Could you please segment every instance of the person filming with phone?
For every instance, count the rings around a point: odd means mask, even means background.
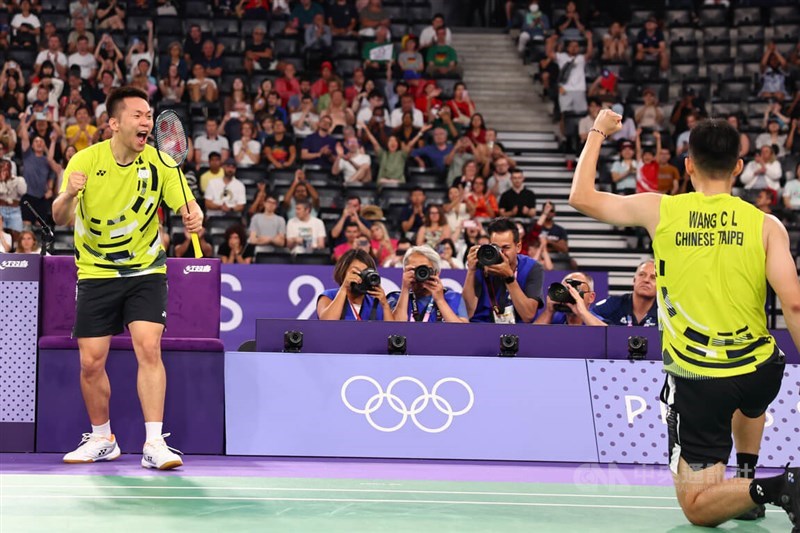
[[[463,296],[471,322],[504,323],[531,323],[542,303],[541,296],[543,277],[542,265],[526,255],[520,254],[521,246],[519,231],[515,223],[506,218],[498,218],[488,225],[487,232],[490,240],[489,244],[472,247],[467,256],[467,274],[464,286]]]

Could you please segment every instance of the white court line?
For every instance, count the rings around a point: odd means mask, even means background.
[[[560,497],[567,498],[572,497],[591,498],[628,499],[659,500],[667,500],[676,501],[674,496],[613,495],[585,494],[541,493],[513,492],[473,491],[452,491],[385,489],[311,488],[289,487],[214,487],[200,486],[188,487],[166,486],[156,486],[94,485],[8,485],[0,483],[0,488],[25,489],[115,489],[177,490],[262,491],[357,493],[412,494],[441,495],[510,496],[519,497]]]
[[[609,509],[674,510],[680,511],[680,507],[644,506],[574,504],[558,503],[465,501],[429,500],[373,499],[327,498],[254,497],[174,496],[150,496],[122,495],[114,496],[92,495],[79,496],[71,495],[1,495],[0,499],[23,499],[27,500],[44,499],[65,499],[120,500],[130,499],[141,500],[194,500],[243,501],[316,502],[347,503],[382,503],[415,504],[457,505],[480,506],[551,507],[580,508]]]

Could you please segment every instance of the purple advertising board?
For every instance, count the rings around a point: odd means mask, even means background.
[[[256,318],[307,319],[315,317],[317,297],[323,290],[336,287],[333,278],[333,266],[257,265],[226,265],[222,266],[221,337],[227,350],[235,350],[245,341],[254,339]],[[387,293],[399,290],[402,269],[380,269],[383,280],[382,286]],[[443,270],[442,275],[443,283],[448,289],[460,291],[466,274],[466,270]],[[598,300],[608,295],[608,282],[607,273],[593,273]],[[552,282],[561,280],[566,273],[562,271],[545,272],[544,289]]]
[[[226,353],[226,453],[233,455],[258,455],[488,460],[522,460],[590,462],[598,461],[585,360],[459,357],[416,357],[360,355],[247,353]]]

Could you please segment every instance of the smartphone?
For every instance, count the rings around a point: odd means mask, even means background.
[[[235,111],[231,111],[233,112],[230,112],[230,117],[238,119],[240,116],[239,112]]]
[[[468,99],[469,95],[467,89],[464,89],[463,93],[463,97],[464,99]]]

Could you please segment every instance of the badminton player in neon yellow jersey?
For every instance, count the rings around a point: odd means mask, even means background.
[[[795,344],[800,346],[800,288],[786,230],[777,219],[730,195],[733,181],[742,169],[738,132],[723,120],[704,120],[691,131],[686,169],[697,192],[675,196],[644,193],[626,197],[595,191],[594,180],[602,141],[621,129],[621,115],[603,109],[594,122],[575,172],[569,204],[589,216],[616,226],[642,226],[651,234],[656,261],[658,302],[664,366],[668,378],[661,397],[668,405],[669,457],[679,503],[690,523],[713,527],[765,503],[774,503],[787,511],[795,533],[800,532],[800,468],[787,468],[779,477],[752,479],[725,479],[725,469],[734,440],[738,452],[746,450],[757,456],[763,430],[765,411],[779,391],[785,367],[784,357],[767,330],[764,308],[767,280],[779,296],[786,321]]]
[[[167,374],[161,360],[160,342],[166,320],[167,287],[166,280],[166,255],[159,236],[157,211],[162,198],[172,210],[180,210],[187,231],[196,232],[202,227],[203,214],[179,173],[160,162],[156,149],[146,143],[153,126],[153,117],[146,93],[134,88],[124,87],[112,91],[106,102],[112,138],[80,151],[69,161],[60,193],[53,205],[53,218],[60,226],[74,221],[75,254],[79,280],[76,301],[76,318],[72,336],[78,340],[81,362],[81,387],[92,427],[76,450],[63,456],[66,463],[82,463],[115,459],[121,453],[111,430],[109,414],[110,385],[105,369],[111,338],[128,326],[138,363],[137,387],[145,420],[146,440],[143,449],[142,467],[171,469],[182,465],[182,459],[165,444],[162,427]]]

